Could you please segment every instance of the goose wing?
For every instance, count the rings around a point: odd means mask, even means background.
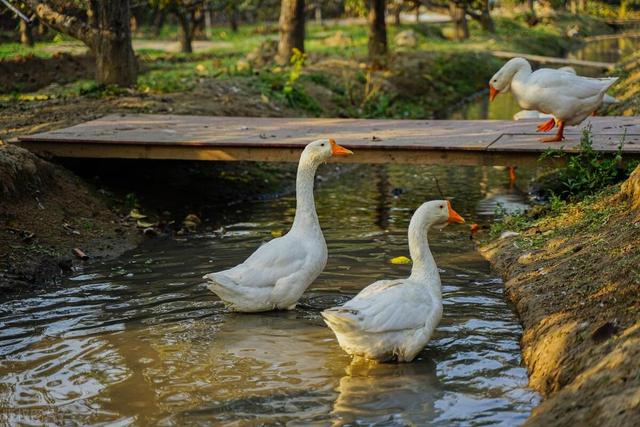
[[[420,328],[424,326],[434,302],[427,294],[415,292],[404,280],[387,280],[376,282],[364,289],[355,297],[342,306],[324,310],[323,315],[328,322],[346,327],[372,333],[388,332]]]
[[[266,287],[273,286],[279,279],[290,275],[304,267],[308,254],[308,250],[303,244],[299,244],[284,236],[283,237],[271,240],[261,246],[241,264],[224,271],[208,274],[203,277],[208,280],[219,281],[220,276],[223,276],[225,281],[244,287]]]
[[[594,78],[584,77],[562,71],[551,69],[540,69],[532,74],[528,82],[531,86],[531,89],[539,93],[544,92],[573,97],[580,99],[587,99],[597,95],[606,90],[617,81],[618,77],[606,78]]]

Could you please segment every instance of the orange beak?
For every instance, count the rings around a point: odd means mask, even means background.
[[[329,139],[329,143],[331,144],[332,155],[335,156],[345,156],[353,154],[354,153],[350,150],[337,144],[335,140],[333,139]]]
[[[501,92],[495,88],[492,84],[489,84],[489,100],[492,101],[494,100],[496,96]]]
[[[448,201],[448,212],[449,216],[448,219],[448,223],[458,223],[462,224],[466,222],[465,221],[456,211],[454,211],[451,205],[450,201]]]

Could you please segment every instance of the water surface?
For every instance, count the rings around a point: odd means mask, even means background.
[[[407,276],[410,266],[390,264],[390,258],[407,254],[406,230],[412,211],[422,202],[439,196],[431,174],[436,173],[445,194],[455,197],[452,205],[471,222],[483,219],[477,207],[506,183],[506,172],[489,168],[387,166],[361,166],[324,185],[317,191],[318,216],[325,231],[330,255],[327,269],[304,296],[298,308],[293,312],[244,315],[229,313],[200,279],[203,274],[235,265],[273,234],[289,228],[296,203],[292,196],[232,207],[242,222],[230,223],[217,231],[178,238],[156,239],[113,261],[90,265],[65,281],[62,287],[43,294],[3,302],[0,306],[0,420],[8,424],[219,425],[407,425],[519,425],[540,399],[527,386],[527,374],[521,363],[519,341],[521,330],[516,316],[503,300],[503,285],[474,250],[466,226],[452,226],[429,237],[442,277],[445,315],[433,339],[413,364],[355,364],[339,347],[331,331],[321,322],[320,310],[343,302],[374,280]]]

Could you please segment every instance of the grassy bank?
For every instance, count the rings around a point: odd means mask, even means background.
[[[556,197],[543,212],[509,217],[493,230],[494,237],[480,248],[482,252],[505,278],[508,298],[513,302],[524,325],[522,344],[524,360],[529,370],[530,384],[547,398],[533,413],[525,425],[532,426],[565,425],[634,426],[638,415],[638,391],[640,387],[640,368],[637,362],[640,352],[640,250],[640,166],[625,183],[609,187],[576,203],[567,203]]]

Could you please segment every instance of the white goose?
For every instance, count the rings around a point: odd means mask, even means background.
[[[522,110],[514,114],[513,119],[517,121],[518,120],[533,119],[547,119],[554,118],[552,114],[541,113],[537,111],[533,110]],[[602,103],[596,109],[593,114],[599,109],[601,105],[606,105],[617,104],[621,101],[607,94],[603,95]],[[572,67],[568,66],[564,66],[557,69],[558,71],[562,71],[577,75],[576,70]]]
[[[423,349],[441,319],[442,308],[441,284],[438,269],[429,248],[427,237],[428,231],[433,225],[443,227],[452,222],[464,223],[464,219],[452,209],[450,202],[440,200],[427,202],[417,209],[410,222],[408,233],[409,250],[413,263],[411,274],[408,278],[402,279],[377,281],[364,289],[352,299],[340,307],[330,308],[322,312],[325,322],[335,333],[339,344],[346,352],[352,355],[380,361],[396,360],[400,362],[410,362]]]
[[[220,297],[232,310],[242,312],[257,312],[275,310],[290,310],[295,308],[297,302],[306,289],[324,269],[327,259],[327,246],[318,219],[315,207],[313,191],[315,173],[319,165],[333,156],[345,156],[353,153],[349,150],[340,146],[332,139],[323,139],[308,143],[301,155],[297,172],[296,191],[296,213],[292,227],[286,235],[272,240],[261,246],[241,264],[230,269],[205,275],[204,279],[209,281],[209,289]]]
[[[565,125],[576,125],[581,123],[601,105],[607,89],[615,82],[618,78],[590,78],[579,76],[563,70],[550,69],[544,68],[533,72],[529,62],[522,58],[512,58],[491,79],[489,85],[491,101],[501,92],[511,91],[521,107],[526,110],[534,110],[554,116],[538,126],[538,131],[548,131],[558,126],[558,133],[551,137],[541,139],[542,142],[557,142],[562,140]]]

